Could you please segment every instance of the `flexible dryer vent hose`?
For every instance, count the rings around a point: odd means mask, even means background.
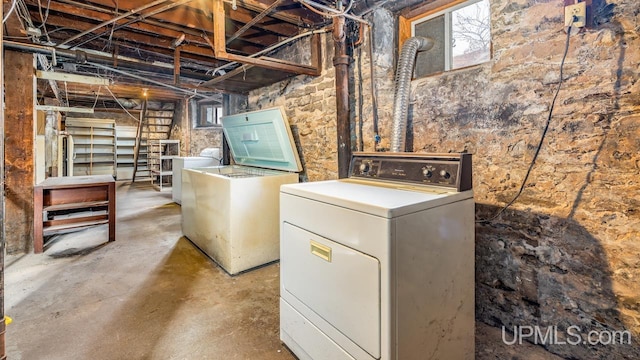
[[[391,142],[391,152],[402,152],[406,150],[405,147],[408,118],[408,110],[412,75],[416,57],[418,51],[423,51],[431,49],[434,43],[432,39],[423,37],[410,37],[403,45],[398,62],[395,79],[394,109]]]

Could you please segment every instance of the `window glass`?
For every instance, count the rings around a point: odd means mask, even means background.
[[[203,103],[198,105],[198,120],[197,127],[207,127],[219,125],[221,124],[222,108],[219,104]]]
[[[419,14],[411,17],[400,16],[400,31],[399,38],[401,44],[411,36],[422,36],[431,38],[434,42],[434,46],[429,50],[418,53],[414,72],[415,79],[442,72],[480,64],[489,61],[491,57],[491,41],[490,8],[489,0],[469,0],[446,8],[433,9],[433,5],[425,4],[424,13],[413,10]]]
[[[452,12],[452,69],[483,63],[490,59],[490,23],[489,4],[488,0],[484,0]]]

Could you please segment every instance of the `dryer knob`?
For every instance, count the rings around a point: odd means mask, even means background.
[[[441,170],[440,173],[441,177],[443,177],[445,179],[449,179],[451,175],[445,170]]]
[[[426,168],[422,170],[423,174],[424,177],[427,178],[431,178],[433,174],[431,170]]]
[[[362,173],[367,173],[370,169],[370,164],[368,163],[362,162],[364,163],[361,163],[359,168]]]

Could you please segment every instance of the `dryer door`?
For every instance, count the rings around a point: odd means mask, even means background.
[[[281,246],[281,279],[283,290],[291,294],[373,357],[380,358],[380,267],[377,259],[287,223],[284,222]]]

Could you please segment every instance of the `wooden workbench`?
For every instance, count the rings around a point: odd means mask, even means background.
[[[49,235],[108,223],[109,227],[108,241],[115,241],[116,205],[115,181],[111,175],[96,175],[92,176],[51,177],[34,187],[34,253],[43,253],[43,237]]]

